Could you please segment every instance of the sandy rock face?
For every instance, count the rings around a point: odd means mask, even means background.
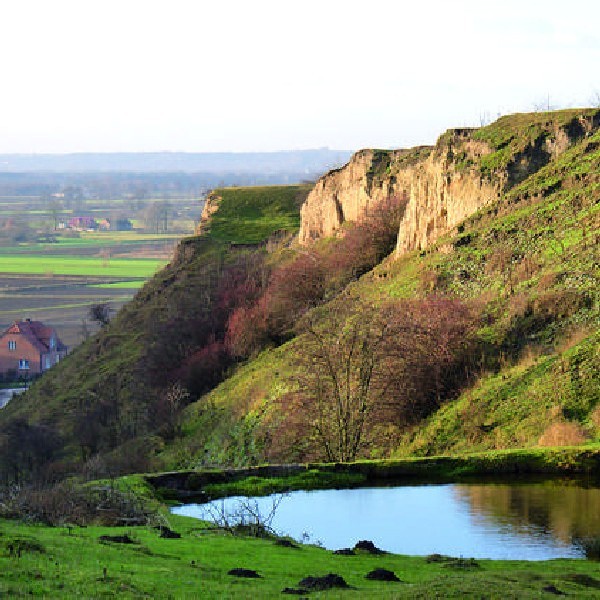
[[[474,171],[458,171],[442,156],[432,153],[428,159],[416,167],[403,178],[409,199],[404,216],[400,224],[396,250],[397,254],[425,248],[483,206],[495,200],[500,194],[501,184],[487,181]]]
[[[346,166],[331,172],[319,179],[301,209],[301,224],[299,236],[301,244],[307,244],[314,240],[331,235],[346,221],[355,221],[359,219],[368,211],[369,207],[374,205],[381,199],[385,197],[389,189],[389,182],[385,181],[378,186],[372,187],[370,173],[373,166],[376,151],[372,150],[361,150],[354,155]]]
[[[397,253],[424,248],[482,206],[497,198],[502,185],[484,180],[474,168],[464,167],[454,159],[459,154],[464,166],[466,157],[474,161],[489,150],[486,146],[471,139],[471,130],[456,130],[447,133],[443,146],[389,151],[363,150],[355,154],[347,165],[322,177],[311,192],[301,211],[300,243],[305,245],[316,239],[333,234],[346,220],[353,221],[359,220],[371,210],[376,210],[378,204],[390,197],[399,197],[407,202],[398,237]]]
[[[211,216],[217,211],[221,197],[212,191],[206,198],[201,216],[195,231],[196,235],[199,235],[203,233],[209,225]]]

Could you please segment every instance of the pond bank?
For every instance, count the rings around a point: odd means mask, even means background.
[[[425,556],[435,554],[491,559],[546,560],[561,558],[582,558],[587,556],[590,540],[600,540],[600,487],[579,484],[575,480],[553,479],[540,482],[489,483],[485,482],[376,486],[342,489],[299,491],[255,497],[235,496],[200,504],[190,503],[171,508],[172,513],[220,523],[243,519],[250,522],[258,516],[278,535],[285,535],[297,540],[318,540],[327,550],[349,548],[359,540],[371,540],[377,547],[396,554]]]
[[[194,498],[201,500],[238,494],[247,495],[257,495],[283,491],[306,489],[322,489],[338,487],[356,487],[361,485],[411,482],[418,481],[441,482],[458,481],[475,477],[492,477],[509,478],[529,476],[546,476],[551,477],[570,476],[591,478],[600,476],[600,446],[586,447],[540,448],[487,452],[460,456],[423,457],[389,460],[362,461],[351,463],[320,463],[288,465],[269,465],[237,469],[215,469],[179,471],[146,475],[146,481],[168,498],[179,500]]]

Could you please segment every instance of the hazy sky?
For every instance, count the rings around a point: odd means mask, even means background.
[[[402,147],[431,142],[447,127],[479,124],[481,116],[529,110],[547,102],[556,107],[589,105],[600,86],[600,3],[595,0],[360,0],[0,0],[0,55],[1,59],[0,152],[155,151],[240,151],[312,148]]]

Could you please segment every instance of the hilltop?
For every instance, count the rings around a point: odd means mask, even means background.
[[[507,116],[484,128],[449,130],[434,146],[399,151],[363,150],[346,165],[323,176],[314,187],[245,188],[214,190],[198,234],[181,242],[175,260],[144,287],[112,323],[0,413],[5,451],[34,433],[48,436],[33,465],[3,463],[3,472],[23,475],[51,462],[58,473],[82,467],[100,473],[148,469],[450,453],[543,445],[592,444],[600,440],[599,279],[600,181],[600,110],[583,109]],[[365,384],[364,405],[349,402]]]

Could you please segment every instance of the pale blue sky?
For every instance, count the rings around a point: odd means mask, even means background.
[[[600,4],[593,0],[422,0],[418,2],[393,0],[19,0],[0,1],[0,55],[2,59],[0,106],[0,152],[153,151],[231,151],[276,150],[328,146],[333,148],[402,147],[431,142],[447,127],[479,124],[481,115],[528,111],[548,101],[557,107],[589,105],[596,92],[600,93]]]

